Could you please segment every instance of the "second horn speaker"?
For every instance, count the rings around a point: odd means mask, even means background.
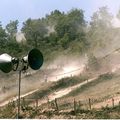
[[[35,70],[37,70],[42,66],[43,62],[43,57],[42,53],[37,49],[35,48],[31,50],[28,55],[28,63],[31,68]]]

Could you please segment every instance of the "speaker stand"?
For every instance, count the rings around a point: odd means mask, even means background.
[[[18,109],[17,113],[18,111],[17,115],[17,119],[21,118],[20,113],[20,94],[21,82],[21,74],[22,70],[19,70],[19,79],[18,88],[19,86],[18,91]]]

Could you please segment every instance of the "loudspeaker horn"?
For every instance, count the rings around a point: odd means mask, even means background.
[[[8,73],[12,70],[16,71],[19,63],[19,60],[16,58],[12,57],[6,53],[5,53],[1,55],[0,56],[0,70],[6,73]]]
[[[6,53],[5,53],[1,55],[0,56],[0,68],[3,72],[7,73],[11,71],[12,69],[12,64],[11,60],[12,62],[12,57]]]
[[[27,56],[23,57],[23,61],[24,63],[28,63],[28,64],[33,70],[37,70],[42,66],[43,62],[43,57],[42,53],[37,49],[35,48],[31,50]]]

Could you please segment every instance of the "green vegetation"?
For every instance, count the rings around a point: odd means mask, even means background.
[[[55,91],[60,89],[65,88],[72,86],[73,86],[84,81],[88,79],[88,77],[82,76],[78,77],[72,77],[64,78],[58,81],[51,84],[47,87],[47,90],[45,86],[45,89],[40,90],[32,94],[27,96],[26,98],[32,98],[36,99],[40,98],[40,99]]]
[[[22,56],[23,54],[27,54],[28,51],[35,47],[41,50],[43,53],[45,60],[49,61],[53,59],[61,53],[66,55],[67,54],[76,54],[80,55],[86,53],[93,53],[94,56],[94,50],[99,50],[99,51],[106,47],[110,42],[111,44],[113,37],[115,33],[116,36],[116,30],[119,31],[119,29],[115,29],[112,25],[112,16],[108,11],[107,7],[101,7],[98,11],[94,13],[92,17],[90,22],[87,22],[84,17],[84,11],[81,9],[73,9],[66,13],[55,10],[50,13],[50,14],[45,16],[44,18],[34,19],[28,18],[23,24],[21,31],[25,36],[26,40],[25,44],[24,42],[18,43],[16,40],[16,34],[18,31],[17,26],[18,28],[19,20],[11,21],[6,26],[4,30],[1,24],[0,25],[0,54],[4,53],[5,52],[13,56]],[[112,34],[113,36],[111,36],[111,32]],[[117,35],[119,36],[119,32]]]
[[[84,90],[88,89],[93,86],[93,87],[97,84],[105,81],[108,80],[112,79],[113,75],[108,73],[101,75],[94,81],[86,83],[88,84],[83,85],[77,89],[72,91],[68,94],[65,96],[77,96],[75,95],[80,94],[80,92],[84,91]]]
[[[15,105],[14,101],[13,103],[9,103],[9,104],[2,108],[0,108],[0,118],[2,119],[4,119],[9,118],[7,119],[11,118],[15,118],[16,116]]]

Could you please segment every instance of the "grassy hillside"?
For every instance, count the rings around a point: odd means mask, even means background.
[[[64,90],[65,89],[79,84],[83,82],[89,78],[84,77],[86,76],[67,78],[61,79],[60,81],[52,83],[50,82],[45,85],[38,91],[24,98],[25,101],[21,100],[21,106],[22,104],[21,111],[21,117],[24,118],[33,118],[44,119],[48,118],[57,119],[63,118],[61,119],[79,119],[83,118],[88,119],[100,119],[98,118],[105,119],[115,119],[120,118],[120,113],[119,115],[120,109],[120,107],[117,102],[113,107],[111,102],[111,106],[107,105],[107,101],[104,106],[102,106],[98,109],[99,108],[94,108],[95,106],[93,105],[98,105],[98,103],[102,103],[105,100],[110,99],[114,96],[113,95],[119,96],[119,90],[120,92],[119,85],[119,80],[120,76],[118,74],[117,76],[112,74],[104,74],[102,75],[101,75],[93,81],[87,83],[79,88],[77,88],[71,92],[69,94],[57,99],[58,109],[54,100],[47,102],[45,97],[45,96],[49,95],[48,96],[56,91]],[[12,102],[5,106],[6,107],[1,107],[0,110],[0,118],[16,118],[16,102]],[[40,105],[41,106],[35,106],[37,105],[35,101],[37,99],[39,99],[40,104],[42,101],[40,100],[45,100],[46,102]],[[91,110],[89,105],[88,98],[91,98],[91,100],[95,99],[99,99],[99,101],[91,101]],[[32,99],[32,101],[27,100],[28,99]]]

